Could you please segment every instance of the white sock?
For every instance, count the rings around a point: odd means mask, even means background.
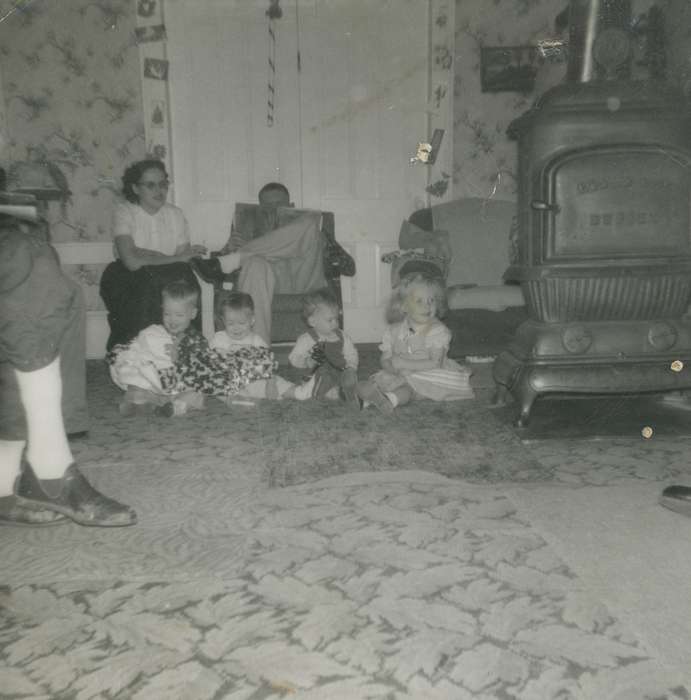
[[[232,272],[239,268],[245,255],[239,252],[234,252],[217,258],[221,266],[223,273],[227,274]]]
[[[306,400],[311,398],[313,392],[315,380],[315,374],[309,380],[301,385],[297,386],[294,391],[294,395],[297,400]]]
[[[394,407],[398,406],[399,402],[397,395],[393,392],[385,392],[385,396],[387,397]]]
[[[62,382],[60,374],[60,361],[59,357],[44,368],[28,372],[15,371],[21,399],[25,412],[28,429],[27,456],[30,463],[39,479],[58,479],[62,477],[67,467],[74,461],[65,432],[61,405],[62,389]]]
[[[23,441],[14,441],[0,440],[0,497],[9,496],[13,494],[13,487],[20,470],[22,452],[26,443]]]

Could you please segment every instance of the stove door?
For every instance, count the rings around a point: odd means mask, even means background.
[[[544,202],[533,202],[533,209],[543,208],[542,262],[570,262],[594,260],[623,260],[659,258],[691,259],[689,203],[691,199],[691,171],[689,155],[664,148],[649,146],[618,146],[573,152],[552,161],[543,172]]]

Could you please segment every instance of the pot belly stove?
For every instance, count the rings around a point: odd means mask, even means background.
[[[691,320],[684,318],[691,300],[691,247],[689,206],[691,191],[689,139],[691,130],[688,107],[683,98],[669,88],[648,83],[606,80],[565,83],[547,92],[532,109],[511,125],[519,153],[518,258],[504,277],[521,285],[530,319],[520,327],[508,349],[497,357],[493,371],[499,402],[510,392],[520,404],[519,426],[527,423],[534,400],[544,394],[629,394],[691,389]]]

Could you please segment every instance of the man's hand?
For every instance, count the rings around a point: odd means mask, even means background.
[[[206,255],[208,251],[206,247],[202,245],[196,244],[189,247],[194,256],[202,256]]]

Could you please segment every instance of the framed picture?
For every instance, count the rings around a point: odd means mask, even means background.
[[[514,91],[519,92],[529,92],[534,88],[535,80],[540,59],[538,48],[534,46],[511,46],[507,47],[481,47],[481,86],[482,92]]]

